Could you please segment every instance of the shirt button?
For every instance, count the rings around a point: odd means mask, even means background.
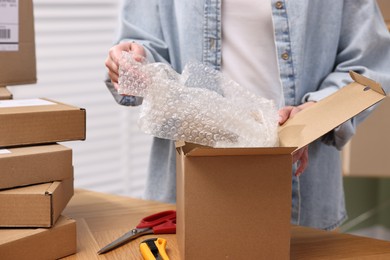
[[[289,54],[286,52],[281,55],[281,56],[283,60],[288,60],[289,58]]]
[[[282,9],[283,7],[283,2],[281,1],[279,1],[275,3],[275,7],[278,9]]]

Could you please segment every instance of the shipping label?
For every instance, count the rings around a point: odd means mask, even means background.
[[[56,105],[56,103],[45,100],[39,99],[21,99],[19,100],[0,100],[0,108],[22,107],[31,106],[35,106],[52,105]]]
[[[7,154],[11,153],[9,150],[5,149],[0,149],[0,155],[3,154]]]
[[[0,0],[0,51],[18,51],[19,47],[19,0]]]

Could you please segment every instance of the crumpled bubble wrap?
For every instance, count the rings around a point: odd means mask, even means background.
[[[193,62],[186,65],[181,75],[174,70],[168,65],[163,63],[147,63],[138,57],[137,62],[130,52],[123,52],[120,62],[119,75],[119,85],[118,94],[144,97],[139,119],[139,127],[144,132],[160,138],[184,141],[214,147],[272,147],[278,145],[277,129],[278,125],[278,115],[277,110],[273,102],[264,98],[256,96],[215,70],[200,63]]]

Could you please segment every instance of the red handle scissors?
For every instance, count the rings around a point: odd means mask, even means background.
[[[112,250],[124,244],[141,236],[148,234],[176,234],[176,211],[172,210],[168,210],[151,215],[143,218],[137,226],[114,241],[104,247],[97,252],[98,254],[102,254]]]

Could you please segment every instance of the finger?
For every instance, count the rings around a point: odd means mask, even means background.
[[[294,116],[299,112],[311,106],[316,103],[314,101],[311,101],[304,103],[298,106],[293,108],[290,114],[290,117],[293,117]]]
[[[122,51],[126,51],[128,52],[132,50],[131,48],[131,44],[134,42],[124,42],[120,43],[118,45],[114,46],[114,50],[119,52],[119,55]]]
[[[118,67],[117,62],[116,64],[110,56],[108,56],[105,61],[105,65],[109,72],[109,73],[118,75]]]
[[[142,45],[132,42],[130,45],[130,49],[133,53],[133,56],[136,61],[141,62],[145,59],[146,55],[144,47]]]
[[[108,71],[108,75],[112,82],[114,83],[118,83],[119,76],[118,75],[118,74],[111,71]]]
[[[119,71],[118,73],[119,68],[118,63],[117,64],[114,52],[115,53],[114,51],[110,51],[108,56],[105,61],[105,65],[108,70],[108,74],[111,80],[115,81],[116,82],[118,81],[118,77]]]
[[[293,153],[293,163],[295,163],[300,160],[303,154],[304,150],[304,148],[302,148],[298,150]]]
[[[122,52],[125,51],[129,52],[131,49],[131,43],[129,42],[124,42],[110,48],[108,58],[111,60],[112,64],[115,64],[117,68],[120,59],[122,55]]]
[[[119,84],[117,82],[113,82],[112,80],[113,85],[116,90],[119,90]]]
[[[299,177],[305,170],[307,168],[309,160],[308,149],[309,148],[305,147],[301,157],[299,160],[299,165],[295,173],[295,176]]]
[[[287,120],[290,116],[291,110],[294,108],[291,106],[286,106],[279,110],[279,124],[281,125],[287,121]]]
[[[302,110],[302,108],[298,107],[293,107],[291,111],[290,112],[290,118],[294,117],[296,114]]]

